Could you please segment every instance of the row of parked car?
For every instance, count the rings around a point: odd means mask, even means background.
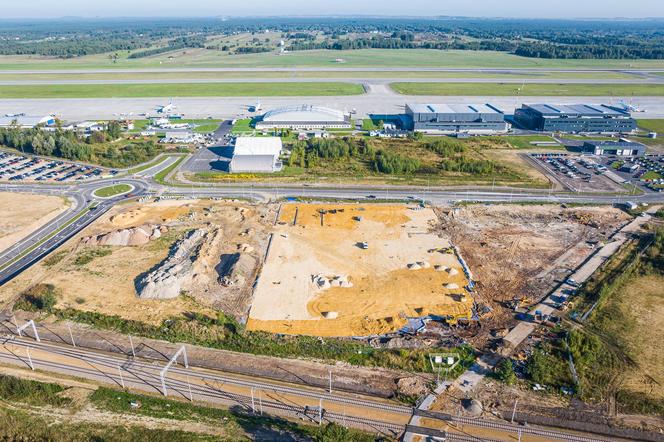
[[[61,182],[69,180],[74,180],[79,181],[101,176],[103,169],[92,166],[88,166],[56,160],[51,161],[35,157],[30,157],[12,154],[5,152],[0,152],[0,180],[17,181],[25,180],[34,181],[52,181]]]
[[[592,165],[588,162],[584,160],[571,158],[564,155],[557,155],[553,156],[545,154],[534,154],[534,157],[545,163],[553,170],[572,179],[582,179],[587,182],[593,181],[592,180],[593,173],[580,169],[576,164],[580,164],[586,169],[594,169],[594,173],[599,174],[606,172],[606,168],[598,165]]]

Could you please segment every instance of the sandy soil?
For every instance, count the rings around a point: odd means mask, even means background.
[[[66,200],[60,197],[21,193],[0,192],[0,250],[4,250],[47,223],[67,209],[68,204]]]
[[[248,206],[209,201],[170,201],[146,204],[133,204],[118,206],[50,256],[63,256],[60,261],[49,267],[47,259],[0,289],[0,299],[5,300],[37,283],[55,285],[59,296],[58,307],[71,307],[79,310],[94,311],[155,324],[168,318],[192,311],[216,316],[216,310],[224,310],[233,315],[247,314],[250,300],[250,287],[223,287],[219,284],[216,266],[224,254],[237,253],[240,244],[247,244],[254,249],[252,253],[258,257],[268,234],[245,235],[247,229],[262,232],[259,211]],[[170,247],[188,230],[200,227],[220,230],[221,239],[205,249],[205,255],[197,269],[205,269],[210,275],[199,275],[200,284],[190,293],[171,300],[138,300],[135,284],[137,278],[157,265],[167,257]],[[144,224],[166,225],[169,230],[164,236],[141,246],[107,247],[83,246],[81,238],[110,232],[122,228],[136,227]],[[98,256],[85,265],[76,264],[76,258],[96,249],[111,251],[105,256]]]
[[[464,287],[468,283],[455,255],[443,252],[451,245],[448,240],[430,232],[438,221],[432,209],[417,210],[413,207],[377,205],[285,205],[282,209],[279,223],[273,236],[269,254],[256,288],[248,325],[248,329],[290,334],[305,334],[321,336],[367,336],[395,331],[405,325],[408,317],[418,317],[432,314],[444,316],[467,317],[472,307],[472,297],[467,295]],[[328,278],[347,277],[353,287],[319,288],[313,280],[317,274]],[[411,270],[406,267],[415,262],[426,262],[430,268]],[[456,275],[436,270],[436,266],[456,269]],[[319,210],[334,210],[338,212],[324,214],[322,225]],[[365,250],[358,245],[366,241],[369,247]],[[443,284],[455,284],[448,289]]]
[[[608,207],[580,207],[564,209],[557,205],[471,205],[462,208],[438,210],[441,220],[441,233],[449,235],[458,246],[471,269],[478,288],[476,300],[494,309],[490,314],[482,318],[485,331],[508,326],[513,322],[513,311],[504,307],[503,302],[518,298],[525,300],[525,305],[537,302],[553,288],[555,281],[566,277],[569,271],[582,263],[595,249],[586,241],[593,240],[602,241],[619,226],[629,219],[622,211]],[[481,347],[488,336],[484,332],[473,343]]]

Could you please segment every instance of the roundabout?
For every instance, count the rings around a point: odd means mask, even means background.
[[[134,190],[134,186],[129,184],[121,183],[110,186],[104,187],[97,189],[93,192],[93,196],[97,198],[106,199],[130,193]]]

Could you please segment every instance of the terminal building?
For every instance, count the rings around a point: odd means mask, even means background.
[[[646,155],[646,146],[640,143],[633,142],[626,140],[621,140],[619,141],[586,141],[582,148],[583,152],[588,154],[597,155],[633,156],[634,157]]]
[[[271,129],[276,128],[281,129],[304,130],[327,129],[351,129],[352,125],[350,115],[340,111],[320,106],[304,105],[298,105],[279,108],[268,111],[255,125],[256,129]]]
[[[500,109],[490,104],[472,104],[468,105],[454,104],[407,104],[403,126],[414,131],[435,134],[457,134],[461,133],[474,134],[484,134],[503,133],[508,131],[509,127],[504,114]]]
[[[229,172],[234,173],[271,173],[280,171],[283,167],[279,157],[282,150],[282,142],[280,137],[238,137],[235,142],[233,155],[229,167]]]
[[[588,133],[629,133],[637,130],[637,124],[629,112],[607,105],[576,104],[572,105],[548,104],[523,104],[521,109],[516,109],[514,117],[516,122],[525,129],[549,132]]]

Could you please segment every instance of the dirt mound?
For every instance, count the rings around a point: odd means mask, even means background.
[[[254,272],[256,265],[256,259],[251,255],[243,253],[236,253],[222,256],[221,261],[217,269],[219,276],[219,283],[226,287],[243,285],[251,276]]]
[[[146,244],[150,241],[159,238],[169,230],[164,226],[146,224],[138,227],[126,229],[122,229],[99,235],[87,237],[82,239],[82,243],[88,246],[140,246]]]
[[[201,247],[208,234],[206,229],[197,229],[189,233],[186,237],[175,244],[167,258],[155,269],[140,279],[137,285],[138,296],[142,299],[170,299],[175,298],[192,283],[194,276],[194,264],[198,258]]]
[[[428,392],[427,384],[426,380],[419,377],[413,377],[408,377],[400,378],[397,382],[397,392],[403,395],[410,396],[420,396]]]

